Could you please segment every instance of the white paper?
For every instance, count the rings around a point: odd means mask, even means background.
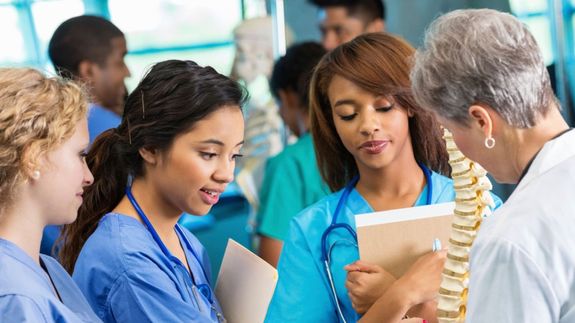
[[[222,308],[223,314],[229,323],[256,323],[264,321],[268,307],[274,292],[278,278],[277,270],[262,259],[232,239],[229,239],[223,259],[217,281],[215,290],[216,296]]]
[[[361,227],[374,225],[391,223],[430,218],[440,216],[444,216],[452,213],[455,207],[455,202],[448,202],[446,203],[435,204],[406,208],[389,210],[387,211],[359,214],[355,215],[356,227]]]

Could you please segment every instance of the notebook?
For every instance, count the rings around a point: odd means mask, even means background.
[[[444,247],[448,245],[455,202],[437,204],[355,215],[356,226],[360,259],[370,263],[377,264],[396,277],[402,276],[417,259],[424,254],[432,251],[434,238],[438,238]]]

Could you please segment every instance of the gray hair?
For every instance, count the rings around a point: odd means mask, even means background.
[[[455,10],[436,19],[427,30],[423,47],[416,52],[414,64],[411,74],[411,80],[414,94],[419,104],[428,109],[433,109],[441,116],[463,124],[469,124],[468,109],[473,104],[486,104],[495,110],[509,125],[520,128],[527,128],[535,125],[539,117],[545,115],[552,102],[557,102],[551,87],[549,77],[540,51],[534,38],[525,25],[509,14],[487,9]]]

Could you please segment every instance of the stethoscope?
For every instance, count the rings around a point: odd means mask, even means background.
[[[324,269],[326,273],[330,286],[330,288],[337,310],[341,322],[347,323],[346,322],[336,290],[332,274],[330,268],[330,261],[331,247],[328,251],[327,240],[330,233],[339,228],[345,229],[353,238],[353,240],[357,246],[357,235],[354,229],[347,223],[337,223],[337,219],[340,213],[341,209],[346,203],[349,195],[359,181],[359,175],[357,175],[347,184],[339,200],[333,215],[331,223],[321,236],[321,259],[324,265]],[[432,199],[433,187],[431,179],[431,172],[423,163],[417,162],[424,174],[428,189],[426,199],[426,205],[430,205]]]
[[[172,255],[160,238],[153,226],[141,208],[131,192],[131,185],[127,185],[125,192],[130,202],[142,220],[155,241],[167,258],[175,261],[184,266],[179,259]],[[194,287],[207,299],[211,306],[211,310],[215,312],[217,317],[220,322],[225,322],[223,315],[219,312],[215,306],[211,289],[208,284],[197,284],[190,268],[189,273]],[[199,264],[205,279],[205,281],[209,281],[207,274],[198,256],[185,236],[180,227],[176,225],[175,230],[177,231],[178,235],[182,237],[187,248],[191,251],[193,256],[197,262]],[[200,303],[201,301],[195,291],[192,292],[199,309],[201,310]]]

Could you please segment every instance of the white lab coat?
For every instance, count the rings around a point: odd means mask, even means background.
[[[555,322],[560,323],[575,322],[575,129],[553,140],[546,143],[534,160],[529,170],[507,202],[483,223],[470,254],[470,280],[467,319],[467,323],[488,323],[527,322],[540,323]]]

